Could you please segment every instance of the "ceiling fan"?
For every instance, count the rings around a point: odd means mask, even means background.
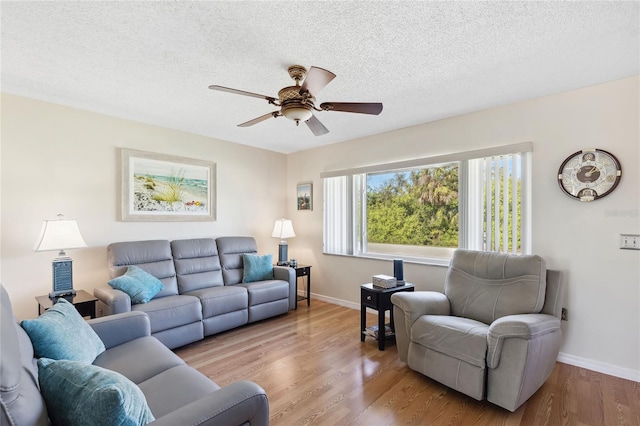
[[[312,111],[335,111],[379,115],[383,108],[382,103],[325,102],[320,104],[319,108],[315,105],[317,93],[332,81],[337,76],[326,69],[313,66],[307,71],[305,67],[298,65],[293,65],[288,68],[289,76],[295,81],[295,85],[282,88],[278,93],[278,98],[210,84],[209,89],[264,99],[270,104],[280,107],[279,109],[238,125],[238,127],[249,127],[272,117],[276,118],[282,116],[292,120],[298,125],[301,121],[305,122],[314,135],[319,136],[330,132],[314,115]]]

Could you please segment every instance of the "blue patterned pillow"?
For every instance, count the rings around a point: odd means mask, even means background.
[[[35,319],[22,321],[21,326],[27,332],[33,345],[36,357],[43,357],[58,360],[62,359],[82,362],[91,364],[99,354],[105,351],[105,347],[102,341],[92,328],[80,315],[74,306],[65,299],[60,298],[55,305],[45,311],[42,315]]]
[[[257,255],[243,254],[243,283],[247,283],[266,280],[274,280],[272,259],[272,255],[270,254],[259,256]]]
[[[137,266],[132,265],[128,267],[127,272],[123,275],[112,279],[107,283],[112,287],[126,293],[130,296],[132,304],[139,304],[148,302],[159,292],[165,287],[160,280]]]
[[[43,358],[38,361],[38,380],[53,425],[78,426],[102,426],[117,425],[122,426],[145,425],[155,419],[148,406],[144,394],[134,383],[119,373],[96,366],[63,360],[59,361]]]

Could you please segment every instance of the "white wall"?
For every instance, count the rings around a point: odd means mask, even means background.
[[[548,267],[564,271],[567,285],[565,306],[568,310],[568,321],[563,323],[564,339],[560,360],[640,381],[640,251],[619,250],[618,246],[620,233],[640,233],[640,149],[639,78],[635,77],[430,123],[348,142],[288,155],[288,188],[294,188],[297,182],[314,181],[314,211],[298,213],[292,203],[288,204],[288,216],[293,220],[297,237],[290,240],[290,253],[301,262],[313,265],[312,293],[351,306],[359,304],[359,284],[368,282],[374,273],[392,273],[391,262],[336,256],[322,255],[322,183],[318,176],[321,172],[528,141],[533,141],[533,252],[545,257]],[[619,187],[607,197],[591,203],[580,203],[563,194],[555,181],[559,166],[569,154],[589,146],[613,152],[622,163],[623,175]],[[406,265],[405,278],[415,283],[419,290],[442,290],[445,268],[425,265]],[[364,125],[375,117],[353,118],[354,125]]]
[[[285,211],[286,155],[217,140],[6,94],[2,94],[1,159],[1,280],[12,298],[16,316],[20,319],[33,317],[38,313],[34,296],[51,292],[51,261],[56,252],[33,252],[33,247],[44,219],[54,219],[58,213],[77,220],[88,248],[67,251],[74,260],[74,288],[90,290],[107,282],[106,246],[114,241],[248,235],[256,237],[260,252],[277,254],[277,242],[269,237],[275,220],[283,216]],[[217,162],[217,220],[213,222],[122,222],[118,220],[119,194],[118,182],[119,176],[118,149],[122,147]]]

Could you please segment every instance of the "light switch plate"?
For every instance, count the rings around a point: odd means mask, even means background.
[[[640,250],[640,235],[630,234],[620,234],[620,249],[625,249]]]

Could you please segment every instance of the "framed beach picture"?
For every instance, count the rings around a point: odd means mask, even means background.
[[[312,211],[312,206],[313,196],[312,191],[313,187],[312,183],[302,183],[297,185],[297,210],[305,210]]]
[[[126,221],[214,221],[216,217],[216,164],[212,162],[121,148],[121,220]]]

